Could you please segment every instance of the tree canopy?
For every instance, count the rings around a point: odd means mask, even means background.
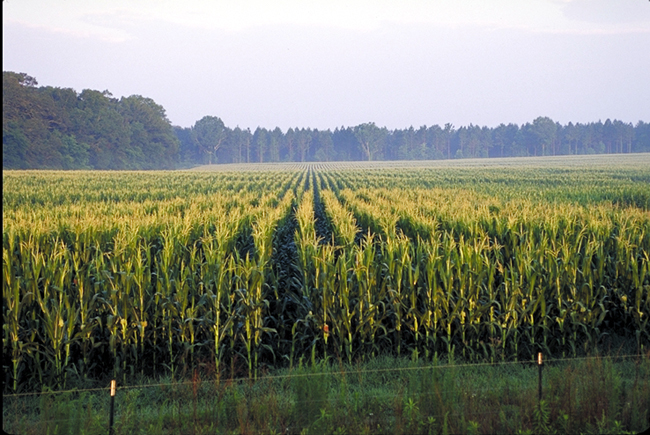
[[[178,156],[178,140],[163,108],[151,99],[137,95],[115,99],[109,91],[84,90],[80,93],[68,88],[37,87],[37,80],[23,73],[3,72],[3,168],[84,169],[166,169],[175,167]]]
[[[455,127],[451,124],[426,126],[389,130],[370,122],[350,127],[322,130],[308,128],[270,129],[258,127],[253,131],[238,127],[230,128],[217,116],[205,116],[188,128],[172,126],[166,116],[165,109],[149,98],[137,95],[115,99],[109,91],[84,90],[79,93],[70,88],[39,87],[36,79],[24,73],[3,72],[3,168],[102,169],[166,169],[218,163],[280,162],[370,160],[409,160],[614,153],[650,152],[650,124],[640,120],[636,125],[615,120],[562,125],[543,115],[526,124],[502,124],[493,128],[474,125]]]

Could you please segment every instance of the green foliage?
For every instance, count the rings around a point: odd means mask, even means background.
[[[82,90],[78,95],[74,90],[48,87],[36,87],[37,83],[34,79],[24,74],[3,72],[3,169],[167,169],[175,167],[178,157],[178,141],[166,116],[163,108],[150,99],[135,95],[117,100],[107,91]]]
[[[3,168],[26,169],[28,166],[25,160],[25,153],[28,146],[28,140],[16,123],[11,121],[6,128],[3,128]]]
[[[319,374],[326,368],[323,363],[306,368],[302,368],[294,373],[293,384],[293,389],[295,392],[294,418],[301,426],[306,427],[312,426],[316,428],[326,429],[314,433],[323,433],[327,431],[326,426],[330,423],[331,416],[327,414],[330,375]]]
[[[67,387],[71,382],[92,381],[112,375],[124,382],[148,371],[179,376],[208,365],[217,378],[255,378],[274,367],[318,364],[319,360],[344,362],[369,361],[381,355],[405,355],[416,365],[438,360],[470,362],[531,361],[541,350],[547,358],[594,354],[623,345],[632,352],[643,352],[650,343],[647,324],[650,310],[650,223],[647,199],[648,164],[640,156],[631,162],[622,158],[618,167],[591,167],[577,162],[513,168],[373,169],[351,171],[324,164],[261,172],[101,173],[3,172],[3,350],[7,392]],[[621,405],[620,399],[592,402],[599,412]],[[435,400],[410,395],[422,414]],[[84,103],[104,105],[103,96],[89,93]],[[607,392],[621,387],[608,379]]]
[[[196,370],[191,377],[177,380],[168,377],[147,379],[138,386],[119,386],[115,399],[115,434],[140,433],[317,433],[398,433],[421,434],[462,433],[638,433],[648,428],[648,370],[650,358],[646,355],[635,359],[611,357],[548,363],[544,366],[545,376],[555,380],[571,373],[572,387],[566,391],[545,386],[546,400],[537,401],[537,366],[530,364],[467,365],[460,367],[438,365],[417,367],[407,360],[384,358],[365,364],[332,366],[322,362],[316,366],[290,370],[275,370],[255,381],[217,381],[205,370]],[[5,396],[3,402],[3,429],[10,433],[40,434],[45,433],[106,433],[108,425],[109,399],[108,388],[98,391],[55,393],[49,391],[40,396]],[[608,377],[625,387],[615,393],[640,399],[629,405],[598,409],[584,405],[599,399],[602,390],[608,388]],[[405,391],[404,385],[415,385],[429,378],[427,388]],[[577,391],[575,386],[589,383],[595,385],[592,390]],[[434,406],[427,405],[424,400],[427,395],[438,398]],[[632,419],[631,409],[644,416],[639,420]]]
[[[535,433],[540,434],[548,434],[550,429],[549,427],[550,419],[550,413],[546,403],[543,399],[534,410],[533,413],[533,426]]]

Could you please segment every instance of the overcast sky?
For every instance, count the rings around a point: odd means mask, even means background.
[[[256,1],[146,0],[3,0],[3,70],[28,73],[42,85],[111,91],[115,97],[141,94],[164,106],[172,124],[188,127],[205,115],[219,116],[229,127],[307,127],[324,129],[370,122],[393,129],[438,124],[495,126],[501,123],[525,123],[546,115],[561,123],[594,121],[617,118],[626,122],[650,121],[650,0],[312,0]]]

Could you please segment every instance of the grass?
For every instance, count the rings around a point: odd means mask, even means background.
[[[354,365],[318,363],[314,366],[273,371],[254,381],[248,379],[217,381],[196,370],[191,378],[180,381],[168,378],[149,379],[138,385],[118,388],[115,404],[115,434],[205,434],[209,433],[240,434],[323,434],[360,434],[537,433],[634,433],[650,428],[650,353],[637,358],[596,357],[550,362],[543,366],[543,401],[538,401],[538,367],[530,363],[486,364],[432,364],[421,366],[407,359],[380,357],[366,363]],[[9,433],[34,434],[92,434],[108,432],[109,395],[107,390],[45,394],[38,396],[5,396],[3,402],[3,429]]]

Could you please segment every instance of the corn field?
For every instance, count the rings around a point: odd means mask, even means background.
[[[532,360],[538,352],[561,358],[602,351],[621,338],[642,352],[650,343],[650,157],[641,154],[635,162],[609,162],[600,166],[555,162],[546,165],[441,167],[348,167],[330,163],[281,166],[266,169],[210,172],[3,172],[3,344],[4,392],[64,388],[71,380],[126,379],[159,373],[184,373],[198,366],[208,367],[218,376],[257,377],[267,368],[311,363],[330,358],[352,363],[388,353],[417,359],[450,358],[478,361]]]

